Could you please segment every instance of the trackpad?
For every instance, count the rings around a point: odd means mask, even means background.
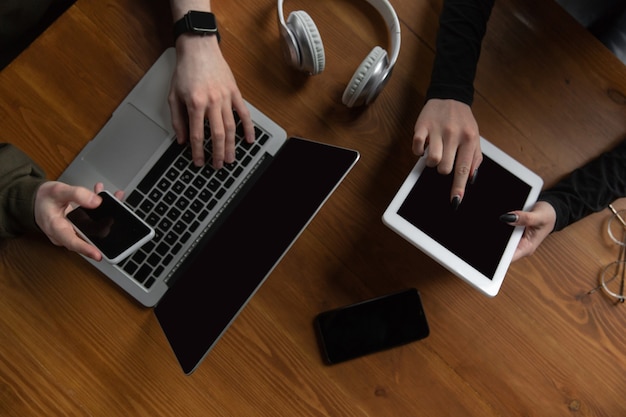
[[[101,175],[109,180],[117,189],[124,190],[131,181],[165,140],[169,138],[169,133],[154,122],[131,104],[127,103],[118,110],[94,139],[93,144],[83,159],[95,168]]]

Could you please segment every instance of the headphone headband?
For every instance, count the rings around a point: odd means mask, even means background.
[[[390,41],[389,66],[391,68],[395,65],[400,51],[401,37],[400,24],[396,12],[388,0],[365,0],[377,10],[386,23]]]
[[[357,69],[345,90],[341,101],[349,107],[367,105],[375,99],[387,82],[399,55],[401,37],[399,20],[394,9],[388,0],[366,0],[379,14],[383,19],[387,28],[390,46],[390,53],[379,46],[374,47]],[[309,15],[303,11],[293,11],[285,22],[283,9],[284,0],[277,0],[278,21],[282,47],[284,55],[292,66],[301,71],[314,75],[323,71],[325,63],[325,56],[321,37],[315,24]]]
[[[392,68],[395,64],[399,55],[401,40],[401,35],[399,19],[393,7],[388,0],[366,0],[369,4],[375,8],[381,16],[385,22],[387,29],[390,42],[389,64],[389,68]],[[288,29],[285,21],[283,8],[284,0],[278,0],[277,8],[279,29],[281,33],[287,33]]]

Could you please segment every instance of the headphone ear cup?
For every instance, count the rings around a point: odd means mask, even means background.
[[[312,18],[305,11],[295,11],[290,14],[286,22],[287,26],[292,32],[299,51],[300,61],[296,67],[301,70],[314,75],[321,73],[324,69],[325,65],[325,55],[322,40],[318,30]]]
[[[380,63],[387,60],[387,52],[382,48],[376,45],[356,70],[344,92],[342,98],[342,102],[349,107],[362,104],[366,99],[367,94],[382,81],[376,79],[383,72],[380,72]]]

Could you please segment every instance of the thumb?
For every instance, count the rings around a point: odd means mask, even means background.
[[[516,211],[512,211],[505,214],[500,217],[501,220],[506,223],[513,226],[535,226],[537,221],[537,217],[535,213],[527,211],[522,211],[518,210]]]
[[[517,226],[526,226],[532,223],[532,213],[528,212],[520,211],[516,211],[511,213],[515,214],[517,217],[517,219],[513,224]]]
[[[98,195],[92,191],[88,189],[83,187],[72,186],[68,186],[60,195],[61,199],[69,204],[69,203],[73,203],[81,206],[87,208],[95,208],[99,206],[102,202],[102,198]]]

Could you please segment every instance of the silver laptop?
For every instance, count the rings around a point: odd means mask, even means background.
[[[220,337],[358,159],[359,152],[300,138],[287,138],[286,132],[247,102],[255,126],[256,140],[252,145],[242,139],[242,123],[238,124],[236,161],[216,171],[209,164],[199,169],[192,164],[190,147],[177,145],[171,122],[167,96],[176,58],[174,48],[166,50],[116,110],[101,131],[85,147],[58,179],[67,183],[92,188],[96,182],[103,182],[108,191],[125,191],[125,203],[156,230],[156,237],[117,265],[87,260],[145,306],[155,306],[156,315],[184,371],[192,372]],[[206,153],[211,154],[210,129],[207,125]]]

